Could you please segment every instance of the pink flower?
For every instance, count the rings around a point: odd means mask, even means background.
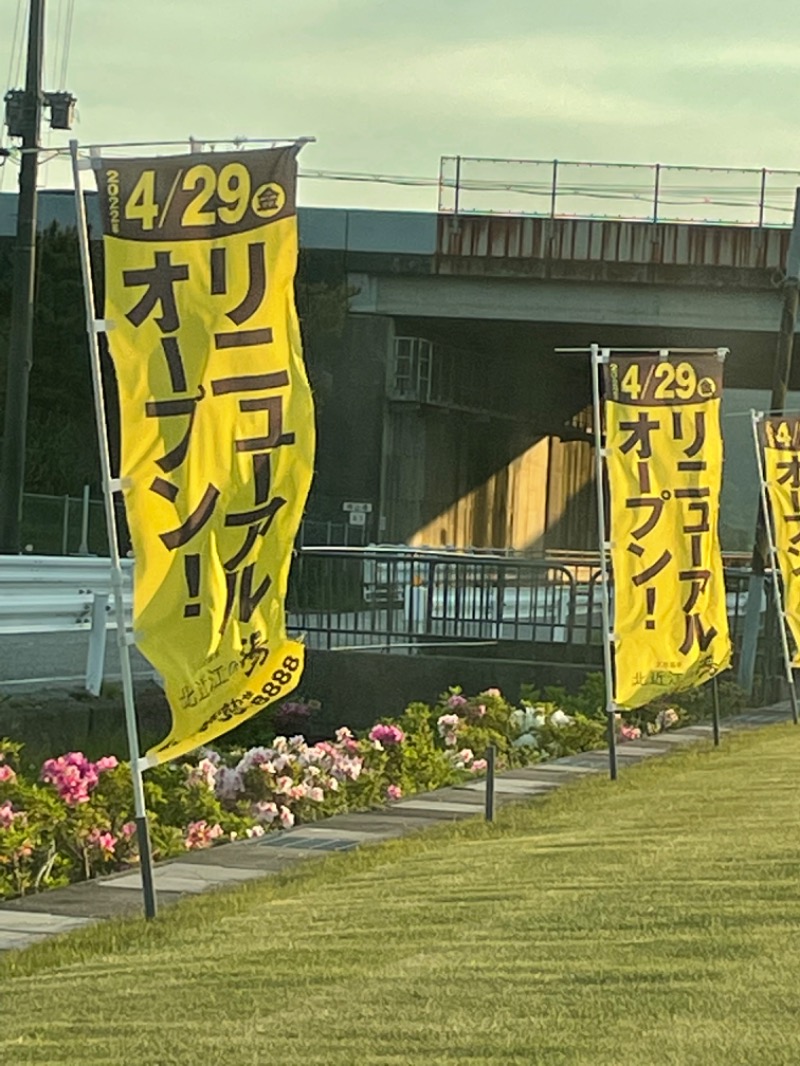
[[[312,802],[319,803],[324,802],[324,792],[322,788],[318,786],[312,786],[308,792],[308,797]]]
[[[196,786],[205,787],[210,789],[214,788],[218,770],[214,762],[207,758],[199,760],[197,767],[190,769],[187,778],[187,784]]]
[[[274,802],[260,801],[253,805],[252,814],[258,821],[270,824],[278,817],[278,807]]]
[[[291,777],[287,776],[283,776],[278,778],[277,782],[275,783],[274,790],[277,794],[282,794],[289,795],[293,787],[294,783]]]
[[[295,823],[295,816],[287,807],[281,806],[279,810],[279,818],[281,825],[284,829],[290,829]]]
[[[402,743],[405,738],[405,734],[398,726],[380,723],[374,726],[368,735],[369,740],[387,746],[393,746]]]
[[[98,785],[100,772],[113,769],[119,764],[114,756],[103,757],[96,763],[90,762],[82,752],[71,752],[54,759],[45,760],[41,770],[41,779],[55,787],[61,799],[69,806],[76,806],[89,801],[89,794]]]
[[[462,694],[452,694],[446,702],[446,706],[453,709],[466,705],[468,701]]]
[[[641,736],[641,730],[637,727],[624,724],[620,726],[620,735],[623,740],[628,741],[638,740]]]
[[[486,771],[487,767],[487,760],[483,759],[478,759],[473,761],[469,769],[474,773],[480,773]]]
[[[0,807],[0,829],[10,828],[15,819],[23,816],[23,812],[14,811],[10,801],[5,801]]]
[[[219,823],[209,827],[205,820],[200,820],[189,824],[184,842],[186,848],[190,850],[209,847],[213,840],[223,835],[223,831]]]
[[[0,765],[0,783],[13,783],[16,779],[17,775],[11,766],[7,764]]]
[[[246,831],[246,836],[251,839],[261,837],[265,835],[265,831],[261,825],[254,825],[256,826],[249,827]]]
[[[128,821],[121,826],[120,831],[122,835],[126,840],[130,840],[136,832],[136,825],[134,821]]]
[[[437,727],[440,737],[442,737],[446,745],[451,747],[456,745],[457,739],[456,734],[461,721],[457,714],[444,714],[439,717],[437,721]]]
[[[93,828],[87,836],[86,841],[88,845],[96,847],[102,854],[103,858],[109,858],[114,855],[117,839],[111,832],[102,830],[98,828]]]
[[[399,785],[391,784],[386,789],[386,798],[393,801],[398,800],[402,797],[402,789]]]

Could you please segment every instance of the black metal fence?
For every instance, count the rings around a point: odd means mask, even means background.
[[[601,576],[598,561],[587,556],[536,559],[481,553],[392,548],[305,547],[295,559],[287,604],[291,630],[304,633],[310,647],[328,649],[354,648],[412,652],[427,646],[519,644],[519,657],[527,657],[526,645],[600,645],[602,641]],[[750,573],[747,567],[728,565],[725,569],[726,597],[731,635],[736,651],[740,647]],[[762,604],[762,633],[769,633],[766,595]],[[761,657],[764,670],[772,659],[762,639]]]

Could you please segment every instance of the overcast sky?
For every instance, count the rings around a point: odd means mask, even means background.
[[[436,177],[441,154],[799,168],[800,12],[784,0],[668,0],[343,0],[76,0],[66,86],[78,97],[79,119],[75,132],[82,143],[234,136],[318,138],[300,157],[303,168]],[[435,208],[437,191],[302,181],[300,202]],[[63,24],[70,0],[49,0],[45,88],[59,88]],[[0,77],[10,84],[19,59],[12,47],[18,0],[0,0]],[[68,170],[50,162],[43,175],[47,185],[67,186]],[[7,165],[2,188],[14,187],[17,171]],[[51,145],[66,144],[66,135],[49,135]]]

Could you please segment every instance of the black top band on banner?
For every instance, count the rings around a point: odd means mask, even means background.
[[[759,441],[764,448],[786,452],[795,452],[800,451],[800,412],[787,411],[774,413],[760,412],[753,410],[751,415]]]
[[[143,242],[165,242],[222,238],[256,229],[296,214],[297,155],[303,144],[295,142],[281,147],[130,159],[94,159],[104,235]]]
[[[718,400],[722,393],[723,363],[715,351],[698,354],[681,353],[674,359],[666,358],[661,351],[640,352],[618,359],[616,352],[611,352],[602,365],[602,376],[606,401],[641,407],[672,407]]]

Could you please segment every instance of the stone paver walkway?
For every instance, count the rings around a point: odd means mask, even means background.
[[[480,780],[426,794],[417,794],[381,810],[344,814],[254,840],[239,841],[165,862],[155,868],[155,881],[160,908],[183,897],[277,873],[307,859],[369,845],[450,821],[484,816],[486,781]],[[30,896],[0,904],[0,950],[20,948],[39,940],[117,915],[142,913],[141,877],[137,870]],[[607,751],[592,751],[496,775],[495,807],[544,794],[584,775],[608,773]],[[680,746],[710,739],[713,727],[703,724],[618,746],[620,771],[632,763],[668,754]],[[790,719],[789,703],[783,703],[724,720],[721,733],[778,723]]]

